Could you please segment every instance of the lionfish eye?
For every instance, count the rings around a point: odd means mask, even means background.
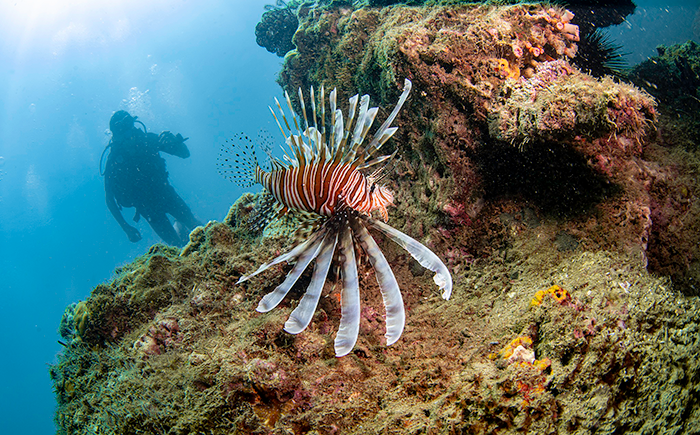
[[[371,195],[374,191],[376,187],[376,184],[374,183],[372,183],[370,189],[370,193]]]

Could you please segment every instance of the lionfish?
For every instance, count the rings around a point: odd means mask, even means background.
[[[326,128],[325,93],[322,85],[317,105],[313,86],[310,91],[311,123],[308,118],[303,92],[299,88],[299,98],[303,119],[295,113],[289,95],[284,92],[296,133],[292,129],[279,101],[274,99],[285,128],[271,106],[271,112],[286,142],[283,161],[270,156],[270,171],[265,171],[258,164],[252,144],[241,147],[227,142],[223,147],[218,163],[221,174],[245,187],[258,183],[264,187],[264,194],[270,197],[279,217],[293,212],[315,220],[315,229],[303,243],[239,279],[241,283],[283,261],[296,262],[283,282],[259,301],[257,312],[268,312],[280,303],[310,263],[315,260],[314,270],[308,288],[286,322],[284,330],[297,335],[308,326],[316,309],[334,254],[337,248],[342,283],[340,324],[334,343],[336,357],[344,356],[354,348],[358,337],[360,318],[359,280],[354,241],[358,242],[368,257],[374,269],[386,312],[386,345],[394,344],[401,336],[405,323],[403,299],[396,279],[386,259],[367,229],[374,228],[404,248],[424,267],[435,272],[434,281],[440,288],[444,299],[449,299],[452,289],[452,278],[445,264],[428,248],[414,239],[384,223],[388,220],[387,205],[393,205],[393,194],[387,187],[377,184],[387,164],[396,155],[373,156],[399,128],[390,126],[408,97],[413,83],[406,78],[403,91],[392,112],[370,140],[365,140],[378,111],[377,107],[369,108],[369,95],[350,97],[347,123],[336,105],[336,89],[329,94],[329,129]],[[371,218],[372,211],[379,211],[384,222]]]

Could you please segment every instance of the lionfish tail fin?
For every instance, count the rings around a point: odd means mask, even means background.
[[[370,218],[366,218],[369,224],[387,236],[406,250],[416,260],[425,268],[435,272],[434,281],[442,291],[442,296],[446,301],[450,298],[453,284],[451,274],[443,262],[432,251],[422,244],[409,236],[384,223]]]
[[[255,151],[255,144],[246,134],[238,134],[223,144],[217,158],[217,165],[219,172],[223,177],[232,181],[241,187],[247,188],[253,186],[258,180],[258,176],[261,170],[259,166]]]

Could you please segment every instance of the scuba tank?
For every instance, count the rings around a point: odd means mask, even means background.
[[[141,124],[144,134],[147,134],[147,128],[144,123],[138,120],[138,116],[130,116],[127,111],[120,110],[114,114],[110,120],[110,130],[112,133],[112,137],[109,142],[105,147],[101,155],[99,163],[100,175],[105,176],[106,167],[104,161],[105,156],[107,152],[113,145],[114,135],[115,130],[126,130],[134,126],[135,122]]]

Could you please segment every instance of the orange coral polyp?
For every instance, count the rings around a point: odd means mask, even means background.
[[[533,340],[528,336],[519,336],[514,339],[499,352],[499,353],[503,359],[508,359],[512,355],[514,351],[518,346],[522,346],[528,348],[532,346]]]
[[[516,66],[514,65],[510,70],[510,71],[507,77],[508,78],[518,79],[520,76],[520,69]]]
[[[551,366],[551,360],[548,358],[544,358],[539,360],[535,360],[532,364],[533,368],[534,367],[541,372]]]
[[[511,78],[518,79],[520,76],[520,72],[519,68],[515,65],[510,65],[507,59],[499,58],[494,68],[495,72],[499,73],[502,77],[507,78]]]
[[[558,286],[553,286],[551,293],[552,297],[559,302],[563,302],[567,298],[568,294],[566,291]]]
[[[528,50],[534,57],[538,57],[544,53],[543,49],[537,46],[531,46]]]
[[[530,306],[537,306],[542,304],[544,297],[548,294],[560,304],[565,302],[570,298],[569,293],[564,289],[557,285],[554,285],[546,290],[538,290],[535,294],[531,302]]]

